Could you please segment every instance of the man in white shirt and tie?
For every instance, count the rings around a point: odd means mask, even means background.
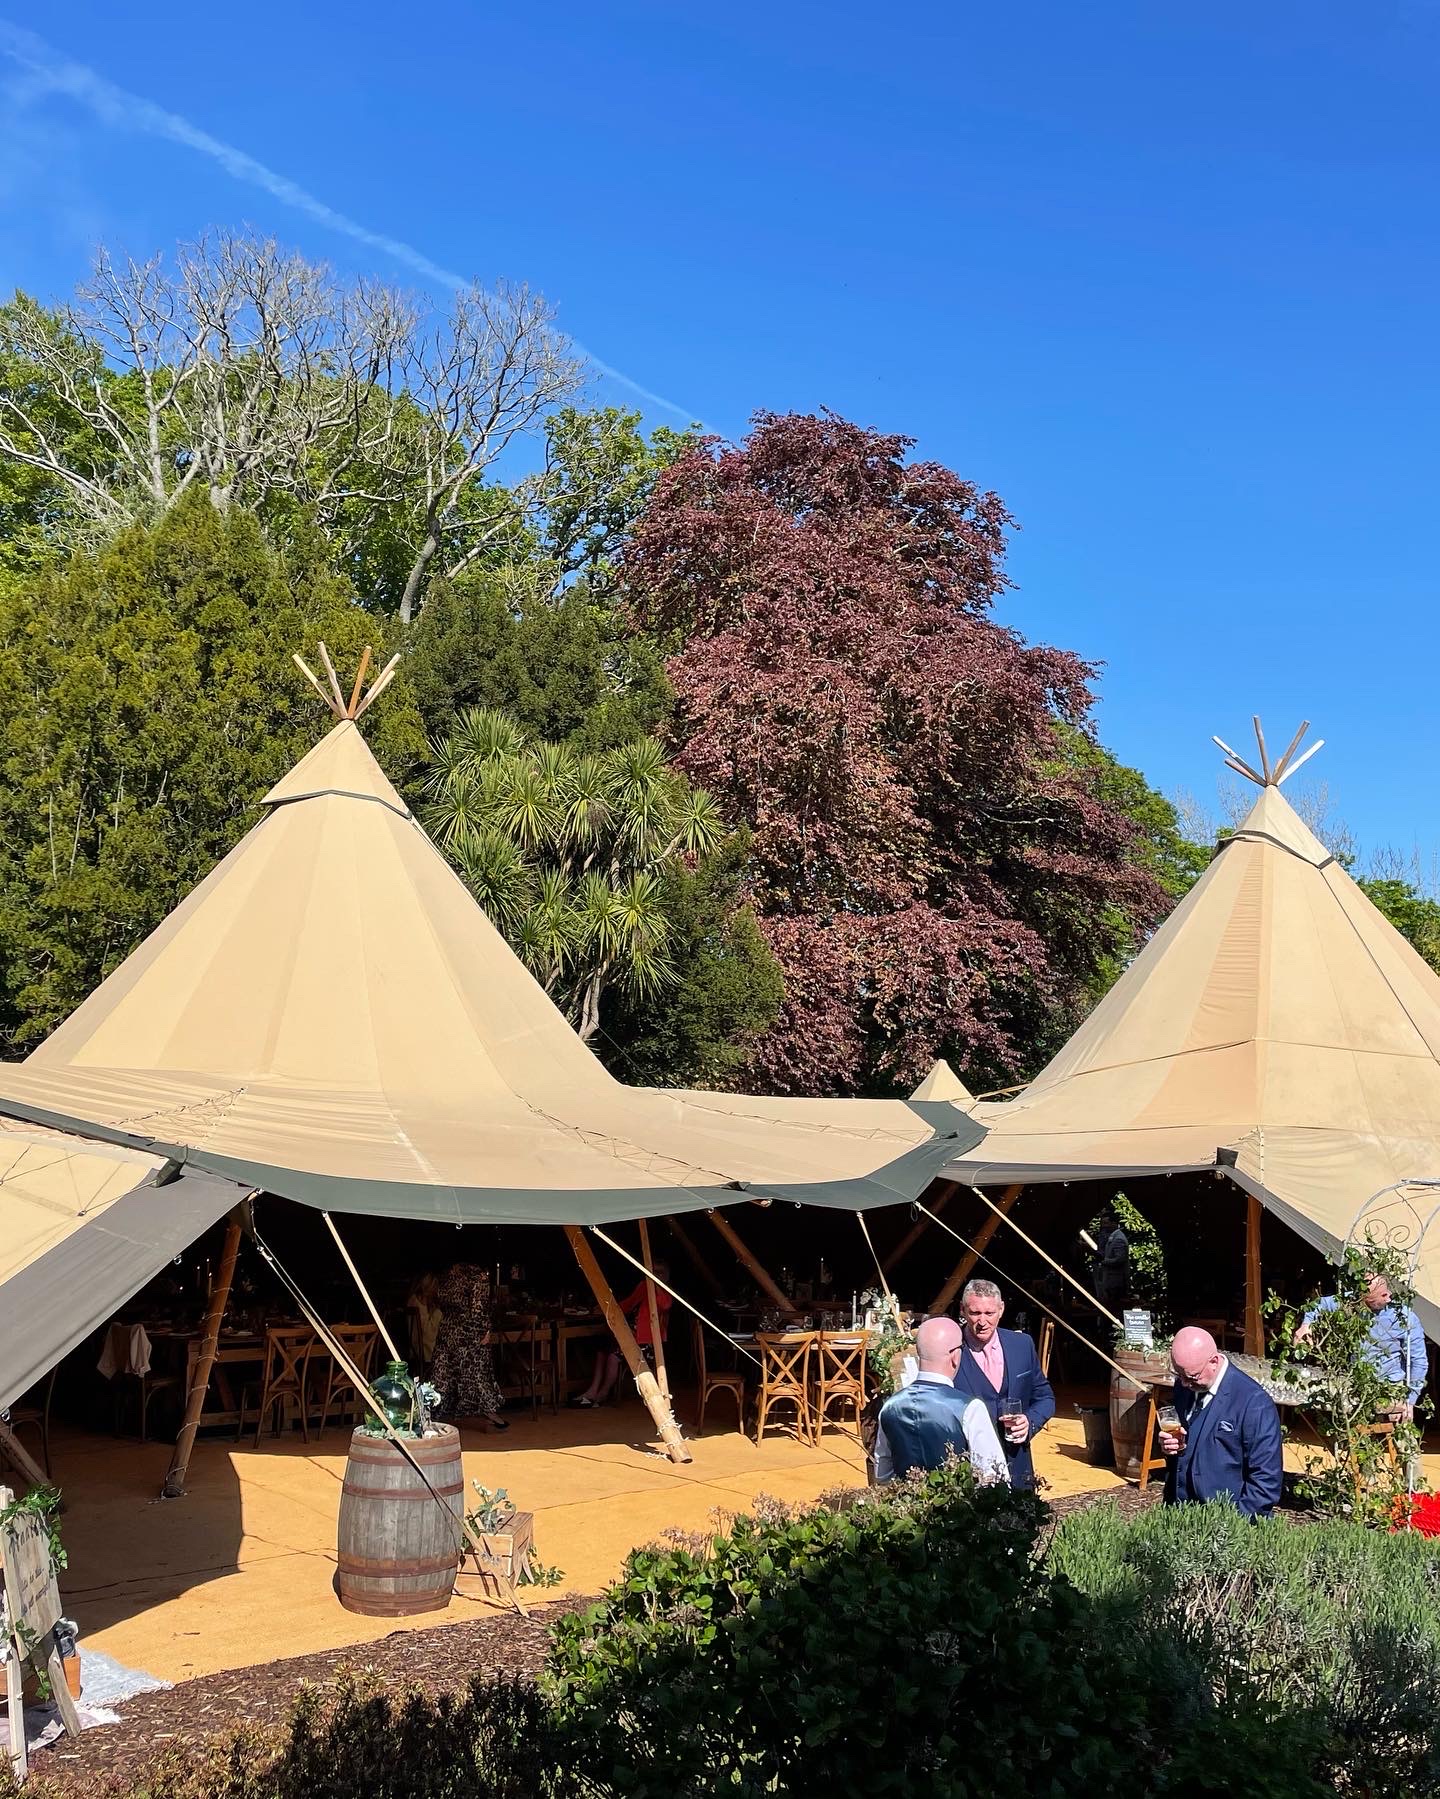
[[[1270,1515],[1282,1493],[1282,1433],[1275,1403],[1256,1381],[1228,1361],[1208,1331],[1188,1326],[1177,1333],[1170,1348],[1180,1428],[1160,1435],[1161,1449],[1169,1460],[1164,1496],[1166,1503],[1200,1502],[1228,1496],[1243,1514],[1252,1518]]]
[[[904,1476],[913,1469],[928,1471],[942,1467],[949,1452],[968,1461],[981,1478],[1009,1482],[1008,1463],[984,1401],[957,1391],[954,1382],[963,1342],[961,1327],[950,1317],[927,1318],[915,1335],[919,1372],[914,1382],[889,1398],[881,1409],[874,1453],[877,1485]]]

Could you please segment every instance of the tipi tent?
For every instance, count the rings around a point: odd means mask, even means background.
[[[1440,1177],[1440,978],[1387,921],[1287,803],[1267,762],[1258,799],[1201,878],[1071,1040],[1015,1100],[976,1106],[987,1139],[946,1168],[947,1176],[977,1185],[1079,1180],[1218,1168],[1326,1254],[1338,1250],[1369,1198],[1394,1184]],[[1428,1334],[1440,1339],[1440,1234],[1420,1257],[1421,1316]]]
[[[913,1100],[946,1101],[967,1109],[974,1105],[974,1097],[947,1061],[942,1059],[936,1061],[911,1096]]]
[[[209,1178],[211,1199],[229,1182],[332,1210],[477,1222],[588,1225],[773,1197],[853,1209],[915,1198],[950,1156],[979,1140],[980,1130],[944,1101],[824,1101],[631,1088],[613,1079],[565,1021],[425,835],[347,717],[265,796],[263,819],[155,931],[24,1064],[0,1067],[0,1117],[84,1137],[76,1154],[138,1169],[138,1180],[159,1164]],[[109,1288],[70,1296],[76,1335],[104,1319],[117,1296]],[[196,1234],[192,1213],[176,1206],[167,1247],[172,1255]],[[0,1184],[0,1239],[9,1244],[12,1201]],[[33,1261],[60,1267],[63,1242],[57,1239]],[[12,1308],[10,1284],[0,1263],[0,1314]],[[0,1392],[14,1386],[10,1366],[0,1361]]]

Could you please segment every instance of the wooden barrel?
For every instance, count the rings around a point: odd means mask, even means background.
[[[406,1447],[425,1474],[425,1480],[391,1439],[354,1432],[339,1507],[337,1593],[345,1609],[369,1615],[402,1616],[444,1609],[452,1596],[460,1557],[464,1483],[459,1432],[445,1424],[436,1436],[407,1441]]]
[[[1168,1377],[1170,1364],[1165,1356],[1147,1352],[1118,1349],[1113,1352],[1113,1360],[1137,1378],[1124,1379],[1118,1370],[1112,1370],[1110,1390],[1110,1420],[1116,1468],[1124,1478],[1138,1481],[1144,1446],[1143,1439],[1148,1412],[1149,1392],[1147,1377]]]

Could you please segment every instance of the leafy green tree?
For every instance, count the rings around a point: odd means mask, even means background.
[[[435,745],[425,822],[492,919],[586,1040],[596,1033],[606,990],[618,986],[644,1001],[676,982],[674,928],[665,903],[665,873],[678,859],[705,855],[724,835],[711,801],[668,767],[656,740],[642,739],[599,754],[578,752],[558,743],[531,743],[516,722],[494,709],[471,709],[460,715],[449,738]]]
[[[470,573],[456,584],[437,580],[411,636],[406,665],[427,728],[434,737],[449,733],[459,712],[478,707],[507,711],[530,739],[568,744],[584,750],[604,751],[653,733],[668,712],[670,693],[661,658],[646,637],[628,634],[614,613],[592,604],[583,590],[568,591],[553,601],[522,567],[510,566]]]
[[[323,637],[342,666],[354,666],[366,641],[385,651],[384,633],[329,567],[324,543],[302,534],[284,557],[268,545],[257,521],[239,507],[221,515],[197,492],[152,526],[131,525],[97,553],[77,553],[66,566],[0,590],[0,1034],[11,1054],[33,1046],[136,946],[256,820],[264,791],[321,735],[326,723],[289,657]],[[369,717],[377,755],[398,780],[425,755],[424,734],[403,676]]]
[[[598,1048],[622,1079],[647,1086],[689,1085],[721,1090],[739,1084],[763,1035],[778,1017],[784,998],[783,976],[751,909],[743,903],[748,859],[748,834],[737,831],[693,865],[678,860],[666,870],[661,899],[670,920],[676,980],[642,1004],[626,992],[617,993]]]
[[[1359,877],[1357,884],[1377,908],[1433,969],[1440,973],[1440,902],[1423,894],[1407,880],[1392,876]]]

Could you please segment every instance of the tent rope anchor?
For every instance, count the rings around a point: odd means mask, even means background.
[[[394,677],[401,655],[396,653],[375,678],[362,699],[362,687],[373,658],[373,651],[370,645],[365,646],[348,702],[346,700],[327,646],[320,640],[317,645],[319,656],[329,681],[329,692],[299,653],[293,653],[293,660],[330,712],[339,720],[358,720]]]

